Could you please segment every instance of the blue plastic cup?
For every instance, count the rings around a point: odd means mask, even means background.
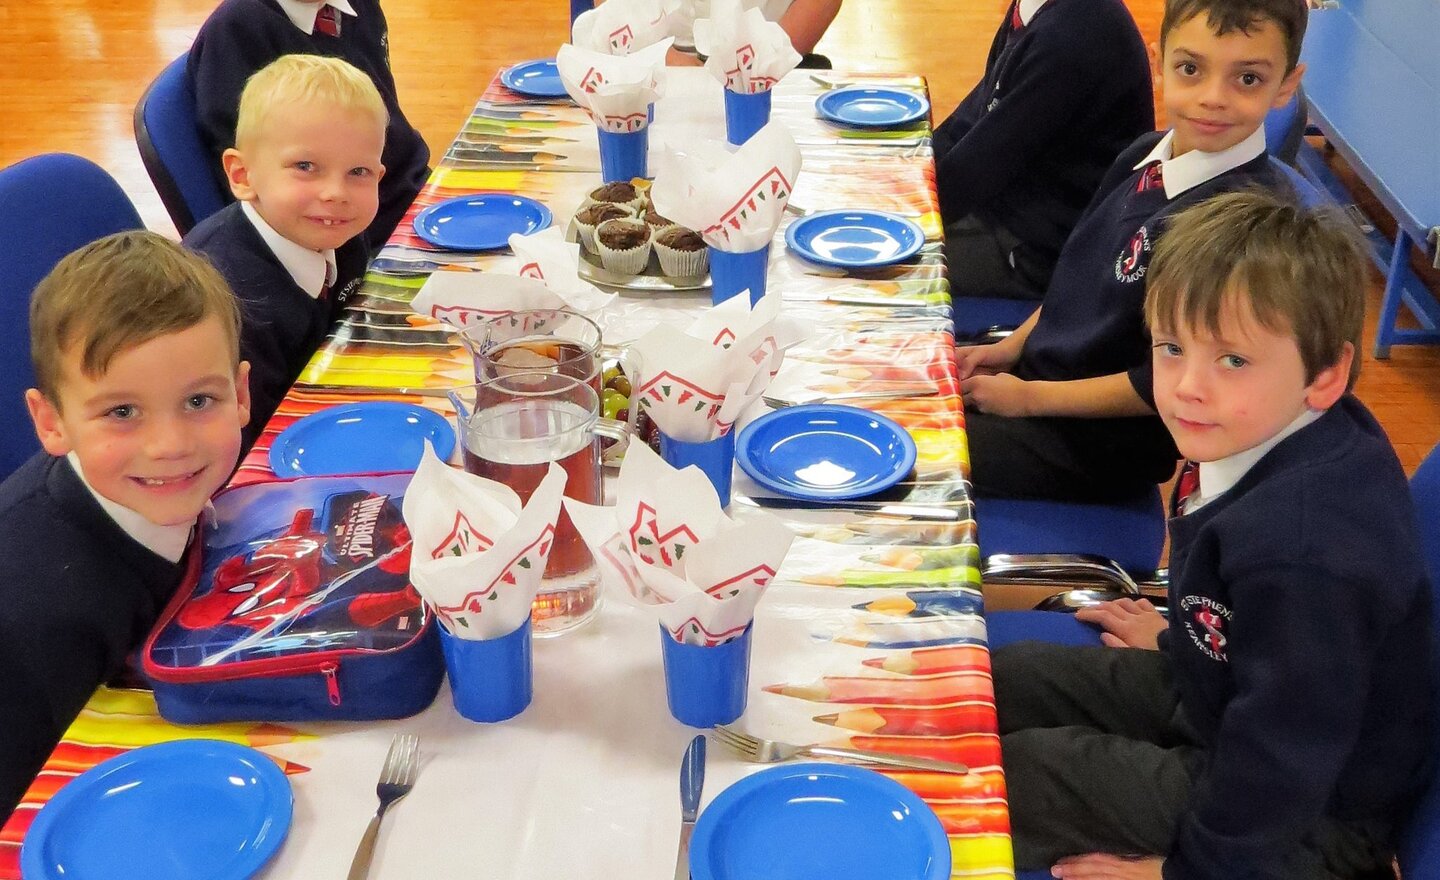
[[[598,129],[602,181],[606,183],[615,182],[626,182],[634,178],[645,178],[648,174],[648,126],[637,131],[621,133]]]
[[[728,507],[731,500],[732,474],[735,457],[735,431],[733,430],[722,436],[709,441],[691,442],[677,440],[663,433],[660,434],[660,450],[662,458],[677,469],[692,465],[698,466],[715,488],[722,507]]]
[[[747,702],[752,622],[738,638],[714,647],[695,646],[676,642],[661,624],[660,631],[668,707],[675,720],[692,727],[707,728],[736,721],[743,713]]]
[[[498,722],[517,716],[530,704],[533,692],[531,621],[528,617],[521,626],[507,635],[485,640],[470,640],[459,638],[440,626],[441,643],[455,708],[464,717],[475,722]]]
[[[733,145],[741,145],[768,123],[771,111],[771,91],[748,94],[734,92],[726,88],[724,92],[724,99],[727,135],[728,142]]]
[[[750,301],[753,306],[765,295],[770,244],[754,251],[735,253],[720,250],[709,246],[710,270],[712,285],[712,304],[717,305],[748,289],[750,293]]]

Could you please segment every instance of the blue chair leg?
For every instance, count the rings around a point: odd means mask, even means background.
[[[1404,229],[1399,229],[1388,269],[1380,313],[1378,317],[1374,356],[1378,359],[1388,358],[1394,340],[1396,325],[1403,296],[1403,284],[1412,242],[1410,236]]]

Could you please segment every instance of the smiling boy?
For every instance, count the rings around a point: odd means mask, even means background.
[[[1297,0],[1168,0],[1162,26],[1163,94],[1172,129],[1142,136],[1118,158],[1064,247],[1040,309],[1007,339],[993,345],[957,348],[974,487],[977,494],[1089,501],[1131,499],[1151,491],[1173,473],[1177,451],[1153,407],[1148,338],[1141,315],[1150,255],[1173,214],[1210,196],[1254,185],[1283,187],[1266,154],[1263,123],[1267,111],[1289,102],[1304,73],[1298,55],[1308,13]]]
[[[376,213],[386,121],[386,108],[370,80],[343,60],[292,54],[278,59],[249,79],[241,98],[236,147],[226,150],[223,159],[228,182],[238,201],[202,222],[185,237],[184,245],[208,256],[240,297],[245,318],[240,345],[242,357],[251,364],[252,419],[244,438],[248,449],[332,326],[344,302],[358,286],[369,258],[362,234]]]
[[[1395,832],[1430,774],[1430,597],[1404,474],[1380,426],[1350,391],[1357,376],[1365,285],[1365,257],[1343,219],[1307,211],[1258,191],[1220,196],[1179,214],[1156,252],[1145,313],[1152,334],[1155,400],[1161,417],[1189,462],[1172,501],[1168,621],[1147,604],[1121,600],[1079,613],[1106,630],[1106,648],[1020,643],[996,651],[993,668],[1017,864],[1067,878],[1392,877]]]
[[[179,584],[197,517],[238,461],[241,428],[248,418],[247,367],[238,358],[238,312],[233,295],[213,267],[158,235],[132,231],[107,237],[64,258],[34,290],[30,312],[31,349],[38,387],[26,392],[26,401],[43,449],[0,486],[0,607],[0,713],[5,722],[5,745],[0,750],[0,819],[7,815],[59,738],[98,685],[119,673]]]

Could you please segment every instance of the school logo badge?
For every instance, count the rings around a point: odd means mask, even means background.
[[[1198,649],[1213,660],[1228,663],[1228,626],[1232,613],[1226,606],[1208,597],[1190,595],[1183,598],[1179,605],[1185,630]]]
[[[338,302],[343,303],[357,292],[362,282],[362,279],[357,278],[349,281],[339,293],[337,298]]]
[[[1115,276],[1118,282],[1132,283],[1143,278],[1148,267],[1148,255],[1152,249],[1152,243],[1146,227],[1142,226],[1135,234],[1128,245],[1115,260]]]

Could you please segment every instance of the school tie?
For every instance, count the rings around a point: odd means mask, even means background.
[[[1019,7],[1019,0],[1015,0],[1011,7],[1010,20],[1012,31],[1019,31],[1024,27],[1024,23],[1021,17]]]
[[[1163,186],[1163,177],[1161,164],[1157,162],[1145,168],[1141,175],[1136,191],[1140,193]]]
[[[327,4],[321,7],[316,17],[315,28],[321,33],[333,37],[338,37],[340,32],[340,25],[335,8]]]
[[[1199,490],[1199,463],[1187,459],[1182,466],[1177,483],[1176,498],[1174,509],[1175,515],[1183,515],[1186,511],[1186,505],[1191,496]]]

